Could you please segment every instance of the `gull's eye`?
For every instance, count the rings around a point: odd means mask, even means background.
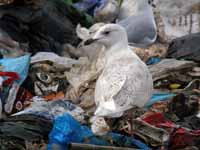
[[[102,34],[107,35],[111,34],[110,33],[110,31],[106,31]]]

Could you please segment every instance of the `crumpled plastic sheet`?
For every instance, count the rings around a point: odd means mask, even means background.
[[[68,113],[78,120],[78,121],[83,122],[84,118],[84,110],[80,107],[76,105],[71,103],[70,101],[64,100],[60,100],[50,101],[48,102],[43,99],[38,97],[34,97],[33,100],[32,104],[27,108],[22,111],[19,112],[12,115],[13,116],[15,116],[25,114],[30,114],[43,117],[50,120],[54,120],[57,117],[65,113]]]
[[[48,52],[38,52],[37,54],[32,57],[31,58],[31,64],[37,63],[45,61],[50,61],[58,65],[61,65],[65,67],[65,68],[69,68],[73,66],[72,65],[80,63],[78,61],[70,58],[62,57],[61,57],[54,53]]]
[[[64,115],[57,117],[55,120],[53,128],[50,134],[49,135],[49,139],[48,150],[53,150],[54,147],[56,147],[60,150],[66,150],[68,145],[72,142],[77,143],[84,143],[98,145],[102,145],[107,146],[111,145],[107,139],[110,139],[112,142],[122,146],[133,146],[135,145],[144,150],[149,150],[148,146],[141,142],[132,138],[122,135],[114,133],[109,133],[104,137],[95,137],[90,128],[89,127],[80,125],[80,123],[75,120],[72,116],[68,114],[64,114]]]

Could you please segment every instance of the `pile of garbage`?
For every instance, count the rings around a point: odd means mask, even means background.
[[[67,0],[13,0],[11,1],[0,1],[0,92],[0,150],[7,150],[77,150],[81,149],[130,150],[138,149],[145,150],[200,150],[200,29],[200,5],[199,0],[190,0],[186,2],[165,0]],[[139,105],[123,108],[115,106],[114,101],[102,103],[96,99],[102,99],[102,93],[109,93],[107,99],[116,98],[115,92],[120,93],[117,88],[125,85],[123,74],[129,71],[120,70],[123,66],[114,62],[109,69],[105,67],[108,57],[107,50],[109,45],[104,46],[94,41],[105,28],[104,36],[110,34],[106,27],[117,29],[122,27],[127,35],[127,48],[136,54],[147,66],[152,79],[153,89],[147,103],[143,106],[143,99],[149,95],[142,91],[135,101],[141,101]],[[139,79],[146,75],[141,65],[142,73],[136,68],[132,69],[139,77],[129,83],[125,91],[135,87],[135,91],[140,86]],[[118,95],[120,105],[125,105],[122,99],[128,100],[133,98],[129,95]],[[140,60],[134,55],[135,60],[128,56],[127,62]],[[111,52],[112,58],[118,57],[115,52]],[[98,88],[105,83],[105,87],[97,92]],[[106,77],[104,82],[102,78],[102,71]],[[105,74],[110,69],[113,74]],[[114,113],[106,112],[112,109]],[[138,83],[136,87],[130,86]],[[103,42],[108,43],[104,38]],[[120,55],[127,55],[122,52]],[[152,83],[146,84],[147,87]]]

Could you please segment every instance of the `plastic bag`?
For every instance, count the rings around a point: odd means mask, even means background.
[[[153,65],[158,63],[162,60],[160,58],[156,57],[151,57],[151,59],[150,57],[146,63],[148,65]]]
[[[66,100],[57,100],[48,102],[43,99],[38,97],[34,97],[31,106],[22,111],[15,114],[13,114],[13,116],[25,114],[31,114],[47,118],[48,119],[53,120],[54,118],[59,116],[65,113],[69,113],[71,115],[79,121],[82,122],[84,118],[84,110],[80,107],[77,106]]]
[[[31,62],[32,64],[45,61],[50,61],[58,65],[61,65],[65,67],[65,68],[69,68],[72,67],[73,64],[77,64],[80,63],[76,60],[69,58],[65,57],[61,57],[54,53],[48,52],[38,52],[37,54],[32,57],[31,58]]]
[[[117,18],[119,11],[119,6],[117,2],[118,1],[112,0],[83,0],[83,1],[73,4],[73,5],[75,8],[80,10],[86,12],[91,15],[94,16],[95,20],[95,21],[100,22],[112,22]]]
[[[95,21],[100,22],[107,22],[105,23],[113,22],[117,17],[119,13],[119,3],[118,5],[117,1],[113,0],[101,0],[100,3],[100,5],[99,6],[95,8],[94,13],[94,17]]]
[[[144,106],[146,107],[150,107],[154,104],[160,101],[165,101],[169,100],[169,99],[174,97],[175,96],[177,95],[173,93],[156,93],[158,94],[153,94],[153,95],[146,105]]]
[[[98,3],[102,0],[83,0],[74,4],[73,5],[75,8],[81,11],[90,12],[92,8],[93,9],[97,4],[98,6]],[[93,10],[92,11],[93,13]]]
[[[49,135],[49,141],[48,150],[52,150],[56,147],[59,150],[67,150],[67,146],[72,142],[77,143],[81,143],[99,145],[109,146],[114,144],[112,143],[117,143],[117,146],[125,147],[123,146],[131,147],[135,145],[140,148],[144,150],[148,150],[149,148],[145,144],[130,137],[114,133],[108,133],[107,135],[100,137],[95,137],[91,130],[86,126],[81,126],[72,116],[68,114],[64,114],[63,116],[60,116],[55,119],[54,126],[50,134]]]
[[[88,141],[91,141],[89,143],[93,144],[104,145],[109,145],[108,142],[107,142],[103,140],[98,140],[96,137],[92,138],[91,137],[93,137],[93,134],[89,128],[85,126],[81,126],[72,116],[68,114],[63,114],[65,115],[56,118],[54,124],[54,126],[50,134],[49,135],[49,141],[48,150],[53,150],[53,148],[55,145],[60,148],[57,150],[65,150],[67,149],[67,145],[71,142],[81,143],[85,141],[84,140],[88,139]],[[89,140],[90,137],[91,138],[91,139]]]
[[[2,97],[2,104],[6,113],[11,113],[13,108],[14,102],[15,102],[18,91],[21,84],[23,83],[27,76],[30,62],[30,56],[29,54],[24,56],[16,58],[5,58],[0,60],[1,67],[2,65],[3,67],[3,71],[1,75],[4,75],[3,79],[8,83],[12,84],[4,87],[3,86]],[[5,76],[9,76],[10,78],[5,77]]]
[[[15,82],[20,85],[21,85],[26,78],[27,77],[30,61],[30,55],[26,55],[21,57],[15,58],[8,58],[0,59],[0,65],[3,66],[3,72],[13,72],[17,73],[20,77],[20,79]]]

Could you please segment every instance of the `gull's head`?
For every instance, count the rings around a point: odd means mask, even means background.
[[[142,11],[148,7],[150,6],[155,7],[156,7],[154,3],[154,0],[136,0],[136,2],[138,9],[137,7],[138,11]]]
[[[156,3],[155,5],[154,0],[148,0],[148,4],[155,8],[156,7]]]
[[[112,47],[113,46],[117,45],[121,46],[125,45],[125,46],[127,45],[128,47],[128,41],[126,32],[124,28],[119,25],[115,24],[107,24],[103,26],[96,32],[96,33],[92,38],[87,41],[86,40],[86,45],[88,45],[95,42],[103,45],[108,49]]]

